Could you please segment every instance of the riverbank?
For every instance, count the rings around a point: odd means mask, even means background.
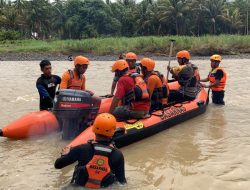
[[[0,54],[0,61],[39,61],[43,59],[48,59],[52,61],[68,61],[68,58],[69,54],[53,53],[6,53],[4,54]],[[70,55],[83,55],[87,56],[90,60],[91,61],[114,61],[118,59],[118,55],[111,55],[99,56],[91,54],[74,53]],[[139,59],[140,59],[144,57],[149,57],[155,59],[153,60],[168,61],[168,55],[164,55],[146,54],[140,54],[138,55]],[[223,59],[250,59],[250,54],[240,54],[238,55],[223,55]],[[209,60],[209,56],[192,56],[191,60]],[[172,60],[176,59],[173,55]]]
[[[153,36],[128,38],[124,37],[114,38],[100,38],[77,40],[59,40],[51,41],[29,40],[5,41],[0,43],[0,60],[4,61],[27,60],[40,60],[46,58],[53,60],[67,60],[68,55],[77,55],[79,54],[88,56],[92,60],[115,60],[122,53],[132,51],[142,56],[139,57],[149,56],[159,60],[164,60],[168,57],[170,42],[170,38],[175,40],[173,51],[173,56],[178,50],[185,49],[190,51],[193,58],[200,59],[204,59],[204,56],[209,56],[212,54],[216,53],[224,55],[223,57],[234,58],[249,58],[250,50],[250,36],[228,35],[221,35],[219,36],[204,36],[200,37],[180,36],[171,36],[157,37]]]

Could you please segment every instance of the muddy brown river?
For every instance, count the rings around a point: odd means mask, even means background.
[[[141,141],[130,145],[121,149],[125,157],[127,185],[114,184],[107,189],[115,189],[172,190],[245,190],[250,189],[250,104],[250,71],[248,67],[250,60],[246,59],[236,60],[223,60],[222,65],[228,73],[228,81],[225,98],[226,106],[216,106],[210,103],[206,113]],[[43,137],[21,140],[10,140],[6,138],[0,138],[0,189],[36,189],[75,189],[69,185],[73,171],[74,165],[69,166],[61,170],[54,169],[54,162],[59,155],[62,147],[69,142],[61,141],[61,134],[55,133]],[[0,62],[0,111],[0,128],[17,118],[29,112],[38,110],[39,98],[35,85],[36,79],[40,76],[39,62],[29,62]],[[87,72],[87,89],[95,91],[97,95],[104,95],[109,93],[113,75],[110,71],[112,62],[92,62]],[[61,76],[64,71],[72,66],[73,62],[52,62],[53,73]],[[199,60],[192,61],[199,66],[201,76],[206,76],[210,68],[209,61]],[[166,68],[166,62],[161,62],[157,64],[157,69],[164,72]],[[175,61],[171,65],[178,65]]]

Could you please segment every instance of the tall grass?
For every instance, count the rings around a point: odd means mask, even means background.
[[[137,37],[130,38],[124,37],[98,38],[77,40],[58,40],[52,41],[30,40],[2,41],[0,45],[0,54],[8,52],[14,53],[25,52],[33,53],[31,52],[69,53],[73,52],[90,53],[96,55],[116,55],[125,52],[132,51],[139,54],[167,54],[169,51],[170,38],[176,40],[174,46],[174,52],[183,49],[189,50],[194,55],[210,55],[214,53],[227,54],[250,53],[250,36],[230,35],[222,35],[218,36],[203,36],[199,37],[181,36],[167,36],[161,37],[157,36]]]

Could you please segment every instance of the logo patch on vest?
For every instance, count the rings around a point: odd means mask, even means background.
[[[99,166],[105,165],[104,164],[104,160],[102,159],[97,159],[96,165],[97,164]]]
[[[133,128],[138,129],[142,129],[144,126],[142,122],[140,121],[138,121],[132,124],[125,124],[124,127],[126,130],[132,129]]]

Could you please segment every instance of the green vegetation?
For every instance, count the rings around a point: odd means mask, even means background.
[[[144,0],[137,2],[134,0],[118,0],[114,1],[106,0],[56,0],[52,1],[46,0],[0,0],[0,53],[9,52],[48,52],[63,53],[78,52],[89,53],[97,55],[105,55],[118,54],[123,52],[132,51],[139,53],[145,53],[164,54],[168,52],[170,38],[176,39],[175,50],[186,49],[197,55],[209,55],[213,53],[231,54],[242,53],[250,53],[250,37],[248,37],[250,0],[236,0],[232,1],[222,0]]]
[[[21,33],[20,33],[16,31],[5,30],[1,30],[0,33],[0,41],[3,41],[7,39],[8,40],[17,40],[22,38],[22,37]]]
[[[236,0],[232,1],[222,0],[144,0],[137,2],[134,0],[118,0],[114,1],[106,0],[56,0],[52,1],[46,0],[0,0],[0,32],[0,40],[11,40],[19,38],[56,39],[80,39],[101,37],[128,36],[126,37],[147,36],[182,35],[194,36],[228,34],[235,34],[248,35],[249,24],[249,0]],[[79,41],[78,45],[84,43]],[[9,35],[1,35],[7,33]],[[97,43],[94,39],[93,43]]]
[[[123,37],[97,38],[77,40],[57,40],[53,41],[31,40],[25,40],[5,41],[0,44],[0,52],[1,54],[9,52],[15,53],[26,52],[41,52],[68,53],[75,52],[88,53],[96,55],[117,55],[124,52],[133,51],[140,54],[159,54],[157,55],[165,54],[169,52],[169,39],[175,39],[176,41],[174,48],[175,51],[182,49],[190,50],[193,55],[210,55],[214,53],[229,54],[246,53],[250,53],[250,36],[230,35],[221,35],[219,36],[204,36],[200,37],[180,36],[172,36],[158,37],[154,36],[142,37],[131,37],[133,38]]]

